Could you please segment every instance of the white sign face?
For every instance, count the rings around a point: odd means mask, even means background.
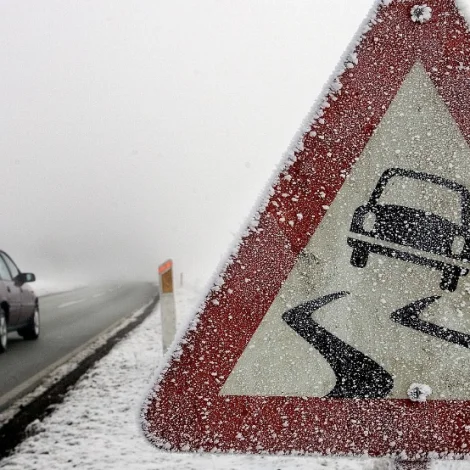
[[[408,398],[407,391],[412,383],[427,384],[433,390],[429,399],[470,399],[470,279],[469,270],[470,246],[470,151],[455,122],[421,64],[416,63],[406,78],[384,117],[286,281],[221,390],[221,395],[392,398]]]

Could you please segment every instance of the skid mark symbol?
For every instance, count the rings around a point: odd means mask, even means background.
[[[377,363],[367,356],[341,340],[321,326],[311,318],[312,313],[333,301],[349,295],[349,292],[342,291],[324,296],[314,300],[303,303],[285,312],[282,316],[283,320],[298,334],[310,344],[317,349],[326,360],[332,369],[336,377],[336,386],[325,396],[333,398],[385,398],[393,388],[393,380],[391,375]]]
[[[470,348],[470,335],[440,326],[430,322],[423,320],[419,318],[420,313],[430,305],[437,301],[442,296],[432,296],[414,302],[396,311],[391,314],[391,319],[396,322],[404,326],[438,338],[448,342],[462,346],[466,348]]]

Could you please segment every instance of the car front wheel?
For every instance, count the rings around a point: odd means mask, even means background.
[[[17,331],[25,340],[34,340],[38,339],[40,332],[40,322],[39,307],[40,306],[36,305],[33,313],[29,320],[29,322],[27,326]]]
[[[4,311],[0,309],[0,353],[2,353],[6,352],[8,339],[8,335],[7,324],[6,316]]]

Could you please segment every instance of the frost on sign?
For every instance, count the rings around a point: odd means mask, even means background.
[[[432,10],[428,5],[424,4],[425,5],[416,5],[412,7],[411,11],[411,15],[412,21],[420,23],[424,23],[430,20],[432,14]]]
[[[412,384],[411,384],[408,390],[408,397],[413,401],[420,402],[424,402],[426,401],[428,396],[429,396],[433,393],[431,389],[428,385],[424,384],[418,384],[414,383]]]
[[[159,379],[144,409],[144,431],[161,448],[183,450],[389,455],[405,453],[409,457],[468,453],[470,449],[470,329],[470,204],[470,35],[468,25],[452,0],[430,0],[425,3],[383,0],[377,3],[367,25],[344,56],[344,60],[288,156],[273,186],[268,189],[266,198]]]
[[[351,173],[284,283],[280,291],[221,390],[222,395],[272,395],[356,398],[408,398],[409,383],[417,382],[429,384],[434,392],[431,399],[470,399],[470,328],[470,303],[468,274],[470,265],[470,148],[420,62],[416,62],[408,74],[376,131],[365,147]]]

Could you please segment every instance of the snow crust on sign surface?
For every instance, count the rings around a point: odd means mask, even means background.
[[[330,101],[335,101],[337,95],[341,93],[341,76],[355,66],[361,57],[355,52],[365,34],[370,30],[380,9],[389,5],[393,0],[375,0],[372,6],[349,45],[344,52],[338,64],[323,88],[319,96],[299,128],[287,150],[283,155],[279,164],[274,170],[264,190],[258,198],[249,215],[235,239],[235,241],[221,261],[207,284],[207,288],[202,291],[200,306],[189,319],[188,323],[180,327],[160,366],[156,371],[154,384],[144,404],[142,411],[142,422],[145,433],[147,429],[145,417],[149,405],[159,389],[159,383],[169,368],[171,360],[178,360],[181,356],[186,334],[195,330],[199,322],[199,317],[213,292],[217,292],[223,283],[227,269],[233,262],[246,237],[257,230],[261,216],[265,211],[270,199],[275,193],[275,187],[279,182],[281,178],[289,178],[287,171],[296,160],[296,154],[303,149],[303,141],[313,124],[322,122],[323,110],[331,106]],[[152,439],[151,434],[147,433],[148,437]],[[311,132],[310,137],[315,137]]]
[[[376,361],[395,377],[388,398],[408,399],[407,391],[411,383],[426,383],[433,387],[435,399],[468,399],[470,395],[470,375],[464,375],[470,356],[470,349],[458,350],[453,343],[442,344],[439,338],[427,338],[424,350],[416,337],[416,331],[390,321],[390,313],[417,299],[434,294],[441,300],[425,311],[427,320],[458,331],[470,331],[470,318],[445,313],[455,311],[455,306],[468,303],[465,280],[452,295],[441,292],[439,272],[391,258],[372,256],[364,270],[351,266],[351,250],[346,241],[350,235],[350,216],[368,200],[382,174],[390,168],[405,168],[449,178],[470,187],[470,149],[448,109],[421,63],[417,61],[406,76],[376,130],[361,153],[350,174],[330,205],[328,216],[323,218],[293,267],[221,389],[220,395],[325,397],[338,382],[324,356],[294,331],[282,319],[283,313],[293,307],[335,292],[349,292],[345,296],[313,313],[312,317],[337,338]],[[436,188],[402,182],[400,192],[384,202],[407,206],[413,198],[415,204],[424,197],[427,203],[437,197],[437,201],[425,208],[442,216],[451,214],[460,203],[445,191],[435,195]],[[382,204],[388,196],[386,191],[381,197]]]

